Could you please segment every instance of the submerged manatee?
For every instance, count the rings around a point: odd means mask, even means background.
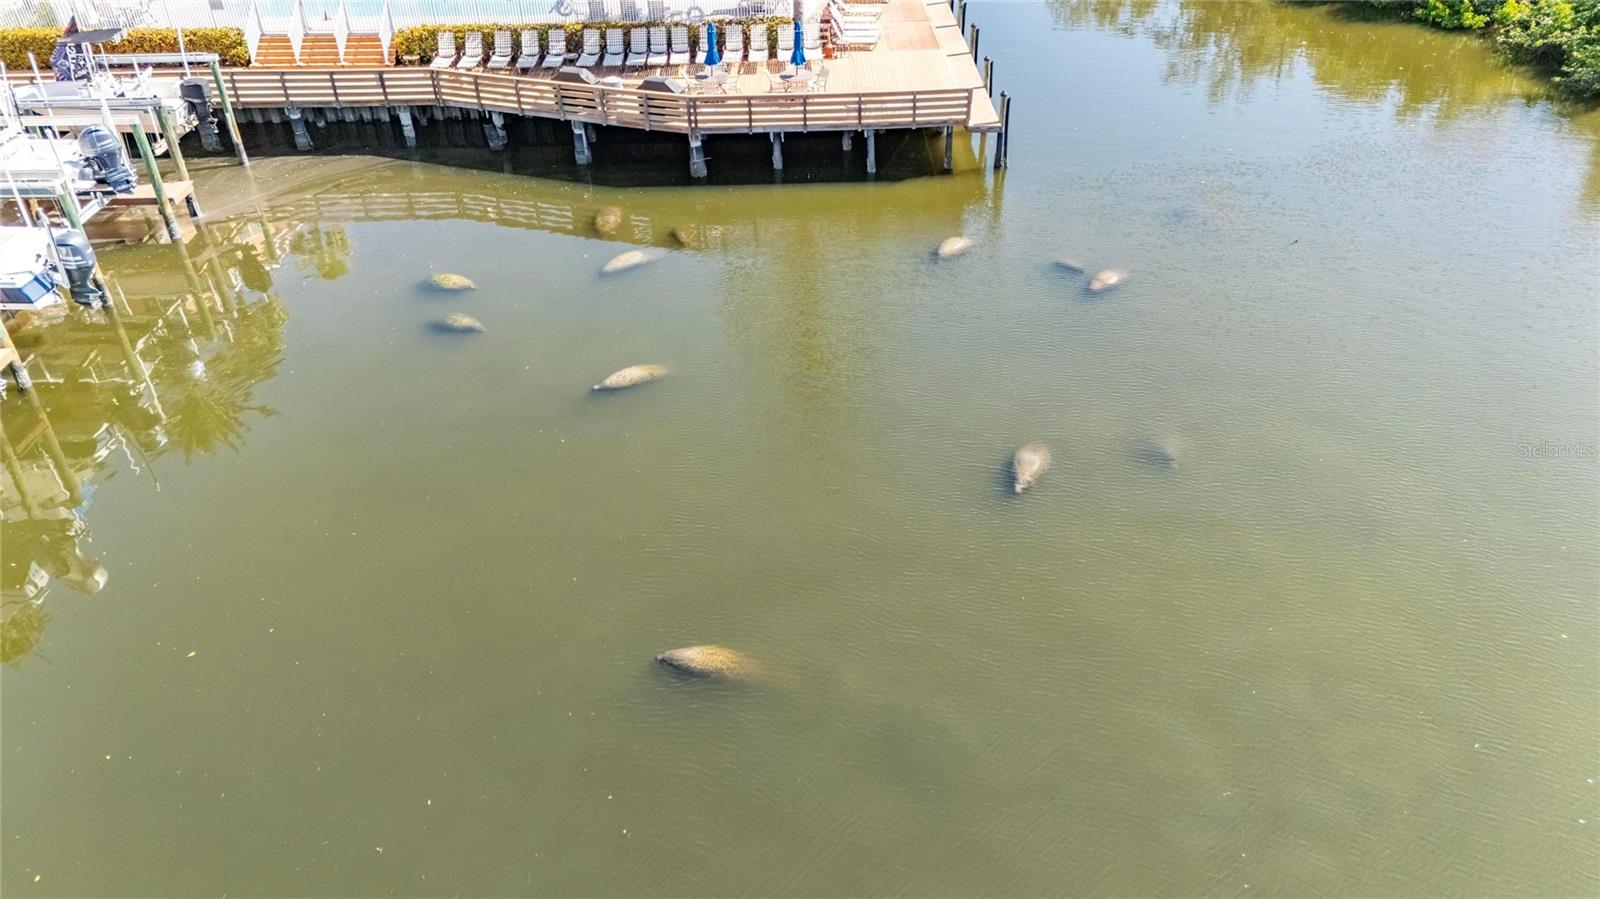
[[[476,289],[477,285],[470,279],[460,275],[451,273],[441,273],[431,277],[428,284],[435,289],[450,291],[460,291]]]
[[[1056,267],[1065,271],[1076,273],[1082,273],[1086,271],[1086,266],[1082,263],[1075,259],[1070,257],[1058,257],[1055,261]]]
[[[1108,269],[1097,273],[1091,280],[1087,288],[1092,292],[1100,293],[1123,284],[1129,276],[1127,271],[1119,269]]]
[[[952,258],[962,255],[972,248],[974,241],[964,236],[954,236],[946,239],[939,244],[936,250],[936,255],[940,258]]]
[[[1133,448],[1133,457],[1138,461],[1165,468],[1175,468],[1177,464],[1177,457],[1174,450],[1169,444],[1152,437],[1143,437],[1134,441]]]
[[[1028,488],[1034,485],[1051,464],[1051,453],[1049,447],[1041,441],[1033,441],[1025,444],[1016,451],[1013,460],[1013,491],[1019,494]]]
[[[689,225],[691,226],[679,226],[672,229],[671,234],[674,239],[680,246],[690,249],[701,249],[705,245],[700,227]]]
[[[598,233],[604,236],[611,236],[619,230],[623,222],[624,212],[619,207],[611,206],[606,206],[597,211],[593,221],[595,229]]]
[[[480,333],[485,331],[483,324],[473,316],[462,313],[453,313],[444,319],[440,326],[444,330],[459,333]]]
[[[603,274],[613,274],[621,272],[659,260],[667,254],[664,250],[657,248],[646,248],[648,249],[627,251],[615,257],[605,264],[601,270]]]
[[[749,658],[739,652],[716,645],[698,645],[665,651],[655,657],[657,662],[676,671],[696,677],[735,679],[748,678],[756,672],[756,668]]]
[[[592,386],[591,390],[600,391],[624,389],[658,379],[666,375],[668,370],[665,366],[657,364],[635,364],[610,374],[600,382]]]

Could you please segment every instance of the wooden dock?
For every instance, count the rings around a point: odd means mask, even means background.
[[[229,69],[223,75],[235,105],[243,109],[439,106],[685,134],[696,140],[703,135],[952,127],[974,132],[997,132],[1002,124],[958,24],[944,0],[888,0],[880,18],[881,39],[877,48],[847,52],[812,64],[829,69],[823,89],[788,92],[774,90],[771,77],[783,64],[742,65],[735,88],[727,93],[678,95],[637,89],[644,76],[686,77],[685,68],[612,70],[594,67],[596,77],[620,76],[622,86],[590,85],[552,81],[551,69],[537,69],[525,75],[417,67]]]

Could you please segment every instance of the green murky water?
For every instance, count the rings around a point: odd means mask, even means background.
[[[210,216],[186,249],[152,245],[103,252],[118,315],[29,324],[39,404],[8,396],[0,886],[7,895],[746,894],[1572,894],[1600,890],[1600,689],[1597,684],[1600,211],[1596,118],[1555,109],[1474,41],[1285,5],[1134,3],[972,6],[1014,109],[1013,169],[874,184],[613,188],[380,158],[261,159],[248,175],[219,161],[201,177]],[[722,642],[762,661],[770,681],[754,688],[680,681],[655,666],[653,653],[694,642]],[[706,245],[612,279],[596,274],[608,257],[698,224]],[[1034,490],[1015,498],[1004,483],[1009,453],[1031,437],[1050,442],[1056,463]],[[636,361],[670,365],[668,379],[613,396],[587,390],[606,373]],[[1133,272],[1125,288],[1092,299],[1056,255]],[[476,293],[438,296],[417,285],[439,270],[471,275]],[[429,328],[452,310],[478,316],[487,332],[462,338]],[[627,211],[619,240],[599,240],[588,221],[605,204]],[[956,232],[976,239],[966,258],[935,263],[931,247]],[[1138,440],[1160,441],[1177,465],[1142,459]]]

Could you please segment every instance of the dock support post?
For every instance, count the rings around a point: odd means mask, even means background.
[[[295,146],[298,151],[308,151],[313,149],[313,143],[305,122],[304,116],[300,109],[290,105],[286,110],[293,132]]]
[[[947,126],[943,129],[944,149],[944,154],[943,165],[944,171],[949,172],[953,171],[953,126]]]
[[[772,143],[772,165],[775,172],[781,172],[783,168],[782,141],[782,134],[778,132],[774,132],[769,135]]]
[[[228,129],[230,138],[233,142],[237,159],[241,165],[249,166],[249,159],[244,147],[232,106],[223,81],[219,60],[213,59],[210,64],[210,68],[220,101],[226,125]]]
[[[866,129],[864,133],[865,134],[867,149],[867,173],[874,176],[877,172],[877,164],[875,143],[876,131],[873,129]]]
[[[574,120],[571,124],[573,135],[576,164],[586,166],[592,164],[592,153],[589,146],[589,139],[583,123]]]
[[[1010,98],[1006,92],[1002,91],[1000,95],[1000,101],[998,113],[1000,120],[1000,128],[997,136],[994,160],[994,167],[996,171],[1007,167],[1009,144],[1009,116]]]
[[[169,155],[174,162],[178,179],[185,181],[191,180],[179,144],[179,137],[172,121],[170,113],[162,103],[158,102],[154,106],[158,124],[162,133],[163,139],[167,146]]]
[[[169,238],[174,241],[180,241],[181,237],[173,211],[169,203],[168,198],[158,165],[141,122],[134,120],[132,124],[133,135],[143,161],[152,186],[157,204]]]
[[[406,147],[414,150],[417,145],[416,133],[409,106],[398,106],[393,109],[399,122]]]
[[[507,140],[502,112],[492,111],[483,126],[490,149],[497,152],[504,150],[507,144]]]
[[[852,151],[853,137],[853,132],[849,130],[845,130],[842,134],[842,147],[843,151],[848,152]]]
[[[704,179],[708,177],[708,171],[701,138],[697,135],[691,135],[689,139],[690,155],[690,173],[692,178],[699,179]]]
[[[26,369],[21,353],[16,351],[16,347],[3,323],[0,323],[0,347],[10,348],[14,351],[15,361],[9,364],[9,368],[19,391],[29,391],[32,386],[32,381]],[[7,443],[7,449],[11,448]]]
[[[83,227],[80,210],[75,196],[70,189],[63,189],[58,195],[58,205],[63,217],[71,227],[81,231]]]

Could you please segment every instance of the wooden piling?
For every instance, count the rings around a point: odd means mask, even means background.
[[[136,118],[132,123],[132,129],[135,141],[145,165],[159,210],[169,238],[174,241],[179,241],[181,237],[173,211],[169,203],[164,182],[147,136],[141,123]]]
[[[163,103],[158,100],[154,105],[157,121],[170,157],[174,163],[178,179],[185,181],[191,180],[186,165],[179,143],[179,136],[173,122],[170,114]]]
[[[217,89],[229,135],[234,144],[236,156],[241,165],[249,166],[249,159],[244,146],[230,100],[223,79],[219,60],[213,59],[210,64],[211,73]]]

